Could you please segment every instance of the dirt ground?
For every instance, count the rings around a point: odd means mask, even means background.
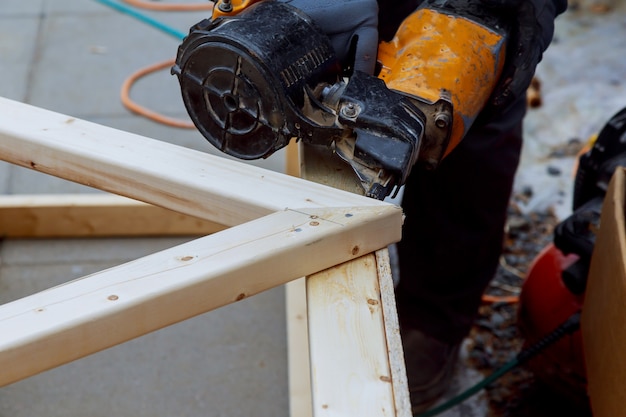
[[[573,398],[551,387],[548,382],[534,374],[535,369],[529,364],[523,364],[506,374],[486,389],[489,413],[488,417],[546,417],[566,414],[573,417],[587,417],[591,415],[586,398],[582,400],[583,394]],[[509,225],[505,242],[505,248],[497,274],[487,291],[487,296],[500,297],[505,300],[509,297],[519,295],[527,272],[540,251],[552,242],[554,228],[559,221],[552,211],[522,215],[516,206],[514,198],[510,208]],[[511,360],[524,348],[524,337],[519,328],[519,303],[508,301],[497,302],[486,301],[481,308],[468,345],[468,366],[472,367],[487,376]]]
[[[537,107],[531,108],[525,122],[525,144],[513,198],[509,210],[509,219],[501,265],[495,278],[486,292],[487,296],[514,298],[485,301],[467,343],[466,365],[484,376],[489,375],[511,360],[525,347],[518,316],[519,304],[513,299],[520,294],[529,268],[541,250],[553,241],[554,227],[571,213],[571,200],[578,156],[591,137],[600,130],[610,117],[626,105],[626,1],[569,1],[569,9],[557,22],[555,38],[536,73],[540,89]],[[489,417],[541,417],[566,415],[576,417],[591,417],[588,400],[583,392],[565,394],[542,376],[537,367],[526,364],[514,369],[499,379],[481,393],[486,399]],[[459,415],[479,415],[474,412]]]

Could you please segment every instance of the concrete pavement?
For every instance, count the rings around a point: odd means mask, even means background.
[[[278,288],[39,375],[0,389],[0,417],[38,416],[190,416],[286,416],[288,412],[284,291]],[[91,0],[3,0],[0,10],[0,95],[12,99],[142,135],[213,153],[213,147],[196,131],[171,128],[132,114],[121,105],[119,93],[122,82],[136,70],[175,57],[178,40],[145,24]],[[6,302],[102,269],[184,242],[187,238],[127,239],[11,240],[0,242],[0,302]],[[0,162],[0,194],[94,193],[100,191]],[[163,70],[138,82],[131,93],[138,103],[173,117],[186,118],[175,77]],[[142,12],[183,32],[206,16],[206,12]],[[278,155],[258,164],[279,171],[284,169],[284,156]]]

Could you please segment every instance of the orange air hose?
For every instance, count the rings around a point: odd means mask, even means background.
[[[505,296],[498,296],[494,295],[484,294],[482,297],[482,301],[486,303],[515,303],[519,302],[519,296],[515,295]]]
[[[150,10],[163,11],[188,11],[213,10],[213,3],[209,1],[205,3],[157,3],[153,1],[139,0],[122,0],[123,2],[136,7]]]
[[[173,118],[158,113],[140,105],[131,99],[130,94],[133,85],[141,78],[154,72],[169,68],[174,65],[174,60],[173,59],[154,64],[141,69],[130,75],[124,82],[121,88],[120,97],[122,103],[126,108],[132,112],[161,124],[178,128],[191,129],[195,129],[195,125],[190,121]],[[188,4],[180,3],[156,3],[152,1],[140,0],[122,0],[123,2],[138,8],[161,11],[185,11],[212,10],[213,6],[213,2],[201,3],[192,3]]]
[[[136,103],[130,97],[130,91],[135,82],[139,79],[149,74],[166,68],[170,68],[174,63],[174,60],[168,60],[163,62],[157,63],[141,69],[137,71],[125,80],[121,88],[120,98],[124,106],[131,111],[154,121],[168,126],[191,129],[195,128],[194,124],[190,121],[173,118],[160,114]]]

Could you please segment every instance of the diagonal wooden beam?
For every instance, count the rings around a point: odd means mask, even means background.
[[[305,275],[325,269],[370,252],[398,238],[399,219],[392,207],[379,207],[288,210],[278,212],[233,228],[103,271],[4,305],[0,307],[0,387],[164,327],[247,297]]]
[[[233,226],[286,208],[382,206],[386,203],[246,164],[107,127],[0,97],[0,159],[18,165],[116,194],[121,195],[227,226]]]

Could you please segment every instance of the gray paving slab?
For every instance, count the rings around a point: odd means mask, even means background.
[[[16,417],[39,416],[56,417],[109,416],[113,415],[138,417],[145,416],[263,416],[272,417],[284,415],[288,406],[286,392],[282,381],[286,381],[284,317],[274,306],[281,304],[284,294],[281,287],[241,302],[200,316],[3,388],[0,392],[0,415]],[[2,280],[20,280],[19,291],[40,287],[42,277],[65,277],[77,270],[71,265],[35,265],[27,267],[2,267]],[[90,264],[91,269],[96,271],[107,264]],[[14,289],[2,286],[2,293]]]
[[[140,416],[251,416],[283,416],[288,407],[286,391],[286,339],[283,306],[284,292],[281,287],[232,305],[228,306],[75,362],[0,389],[0,415],[14,417],[40,415],[52,416],[117,415]],[[153,239],[17,240],[3,243],[0,253],[0,302],[4,303],[27,295],[183,242],[189,238]]]
[[[95,114],[113,115],[126,113],[119,100],[119,90],[126,76],[140,67],[169,57],[168,51],[174,51],[177,43],[164,35],[156,34],[156,38],[147,36],[136,24],[122,23],[117,15],[106,14],[96,14],[48,15],[42,26],[41,54],[35,63],[28,102],[37,106],[82,118]],[[121,23],[127,30],[119,30]],[[163,98],[155,102],[168,102]]]
[[[8,179],[9,183],[6,189],[7,194],[62,194],[85,193],[99,193],[99,190],[68,181],[18,166],[10,166],[8,169]]]
[[[70,239],[65,240],[51,239],[16,239],[4,244],[0,253],[0,265],[5,266],[17,266],[60,264],[90,264],[100,262],[107,262],[112,264],[124,262],[169,248],[187,242],[194,238],[186,237],[178,238],[126,238]]]
[[[7,16],[13,17],[19,15],[37,15],[41,13],[45,0],[30,0],[26,1],[22,0],[3,0],[2,5],[0,8],[0,17]]]
[[[0,12],[0,54],[1,58],[0,64],[0,96],[20,101],[26,100],[28,84],[34,58],[40,20],[38,16],[28,16],[21,14],[15,16],[3,14],[7,12]],[[19,2],[24,5],[29,2]]]
[[[48,14],[73,14],[96,13],[101,13],[107,10],[95,0],[39,0],[43,2],[42,12]]]
[[[63,14],[63,8],[55,2],[47,3],[54,12],[45,14],[40,29],[40,51],[34,63],[31,91],[29,103],[79,117],[94,114],[114,115],[126,113],[119,100],[119,89],[126,78],[136,71],[152,64],[174,58],[179,40],[128,16],[112,10],[93,1],[81,1],[92,5],[85,10],[79,8]],[[138,89],[138,99],[143,99],[157,110],[185,114],[175,78],[166,70],[146,78],[137,84],[147,84],[146,88]],[[188,28],[207,14],[203,13],[164,14],[154,14],[165,23],[186,32]]]
[[[10,174],[10,170],[13,165],[0,161],[0,194],[8,194],[9,192]]]

